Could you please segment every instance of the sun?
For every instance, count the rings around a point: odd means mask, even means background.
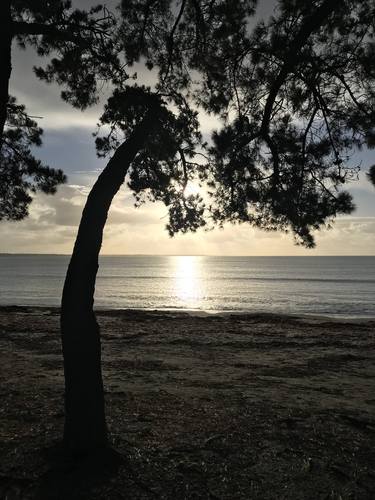
[[[198,194],[200,192],[200,188],[198,184],[191,181],[188,181],[187,185],[186,186],[183,191],[185,197],[193,196]]]

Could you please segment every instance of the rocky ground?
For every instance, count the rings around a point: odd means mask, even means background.
[[[108,421],[113,446],[123,458],[116,472],[106,473],[92,464],[61,463],[56,452],[63,428],[63,382],[58,309],[3,307],[0,312],[0,499],[174,499],[299,499],[375,499],[375,321],[350,322],[268,315],[216,315],[196,316],[186,313],[130,311],[98,311],[103,337],[103,359]]]

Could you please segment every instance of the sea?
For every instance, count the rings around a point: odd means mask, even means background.
[[[317,315],[340,318],[375,318],[375,256],[359,257],[294,257],[173,256],[127,255],[123,256],[101,256],[96,288],[95,303],[96,308],[115,309],[180,310],[207,312],[233,312]],[[59,306],[65,274],[70,256],[60,255],[0,254],[0,305],[35,306]]]

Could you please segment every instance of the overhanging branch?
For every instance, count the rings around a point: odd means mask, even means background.
[[[22,35],[39,35],[50,36],[56,39],[64,41],[70,41],[75,43],[78,45],[89,45],[87,41],[86,41],[81,37],[69,30],[61,28],[55,25],[47,24],[36,23],[20,22],[12,22],[12,32],[13,36]]]
[[[296,65],[299,59],[298,54],[306,43],[313,32],[320,28],[330,14],[332,14],[336,7],[342,6],[342,0],[325,0],[321,6],[312,14],[306,18],[296,36],[290,44],[289,48],[288,55],[271,88],[266,102],[261,127],[261,131],[267,133],[269,129],[271,115],[274,103],[280,89],[289,73],[291,72]]]

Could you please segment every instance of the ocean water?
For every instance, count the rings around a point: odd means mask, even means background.
[[[139,309],[219,311],[267,312],[293,314],[309,314],[351,318],[366,317],[375,317],[375,257],[223,257],[201,256],[103,256],[100,260],[100,267],[97,282],[95,304],[97,308],[134,308]],[[16,255],[0,254],[0,305],[24,305],[59,306],[64,277],[69,257],[53,255]]]

